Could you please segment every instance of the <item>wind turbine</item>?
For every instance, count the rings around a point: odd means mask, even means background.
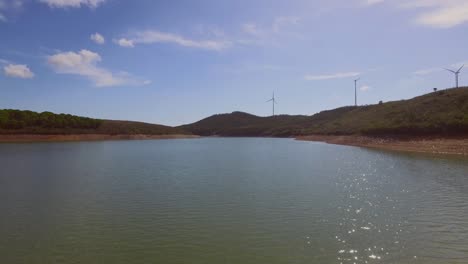
[[[449,69],[444,69],[455,74],[456,84],[456,88],[460,87],[459,86],[459,75],[461,71],[465,65],[463,65],[456,71]]]
[[[275,95],[273,91],[273,95],[271,99],[265,102],[272,102],[272,110],[273,108],[272,112],[274,117],[275,115],[275,104],[277,104],[275,97]]]
[[[357,106],[357,82],[361,79],[359,78],[354,80],[355,88],[355,106]]]

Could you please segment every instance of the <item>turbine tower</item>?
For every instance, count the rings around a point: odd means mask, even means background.
[[[276,102],[274,91],[273,94],[273,95],[271,99],[265,102],[272,102],[272,115],[275,116],[275,104],[277,104],[277,100]]]
[[[354,86],[355,90],[355,105],[357,108],[357,82],[361,79],[359,78],[354,80],[355,88]]]
[[[456,71],[449,69],[444,69],[446,70],[453,73],[455,76],[456,84],[456,88],[459,88],[459,75],[461,71],[465,65],[463,65]]]

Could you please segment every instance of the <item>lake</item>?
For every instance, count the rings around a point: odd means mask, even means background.
[[[397,153],[287,139],[247,138],[208,138],[204,139],[59,143],[0,144],[0,263],[16,264],[57,263],[162,263],[214,263],[309,263],[468,263],[468,160],[461,158],[437,157]]]

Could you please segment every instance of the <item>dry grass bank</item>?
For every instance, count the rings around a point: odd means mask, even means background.
[[[28,142],[47,142],[88,141],[120,140],[144,140],[167,139],[176,139],[195,138],[199,138],[199,136],[189,135],[145,135],[141,134],[131,135],[116,135],[94,134],[85,134],[63,135],[30,135],[26,134],[22,135],[18,134],[19,135],[0,135],[0,143]]]

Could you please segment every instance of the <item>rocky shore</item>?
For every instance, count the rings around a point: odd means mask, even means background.
[[[418,137],[409,138],[397,137],[379,137],[357,136],[339,136],[317,135],[310,136],[305,136],[297,137],[297,140],[312,141],[325,142],[331,144],[345,145],[362,147],[397,151],[412,152],[455,155],[468,155],[468,138],[464,138],[460,137],[456,138]]]

